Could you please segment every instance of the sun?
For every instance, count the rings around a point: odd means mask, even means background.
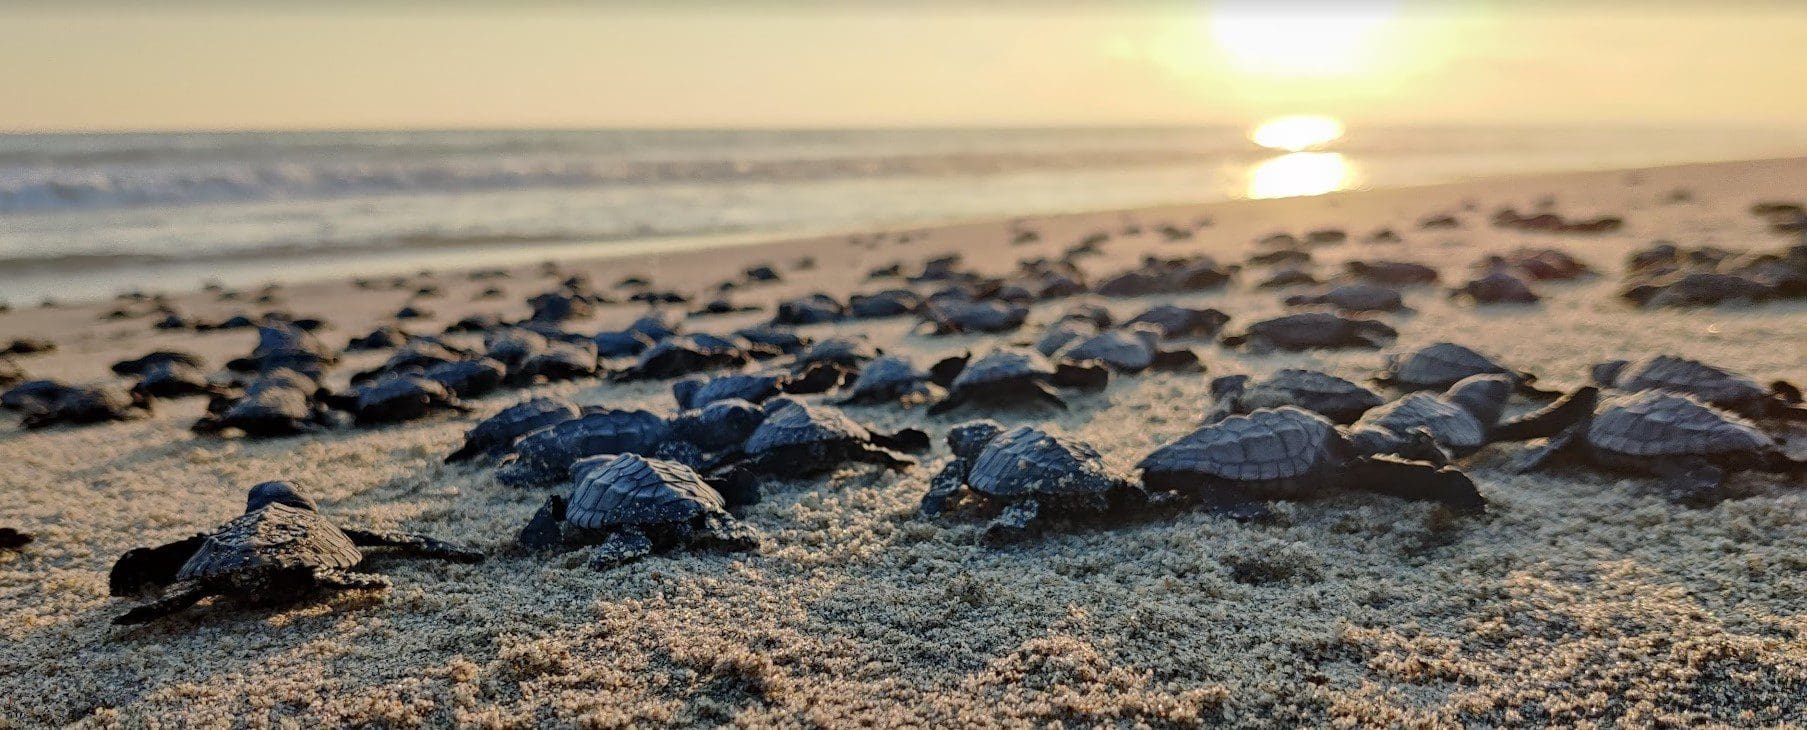
[[[1212,38],[1239,70],[1250,73],[1284,76],[1329,76],[1351,74],[1361,70],[1375,46],[1376,37],[1397,15],[1397,0],[1346,0],[1334,3],[1288,3],[1271,0],[1220,0],[1212,5],[1208,21]]]
[[[1296,152],[1323,145],[1341,138],[1344,132],[1344,124],[1332,117],[1317,115],[1296,115],[1276,118],[1263,123],[1250,133],[1250,139],[1257,144],[1268,148]]]

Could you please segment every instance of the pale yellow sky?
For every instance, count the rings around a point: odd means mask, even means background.
[[[1016,4],[1000,10],[943,1],[909,11],[815,5],[693,5],[662,14],[615,3],[595,9],[553,4],[514,8],[338,5],[251,10],[212,6],[146,9],[105,6],[0,6],[0,130],[454,127],[788,127],[1245,123],[1282,113],[1329,113],[1358,122],[1727,124],[1802,125],[1807,116],[1807,3],[1711,4],[1460,2],[1381,0],[1293,5],[1251,16],[1231,0],[1093,6]]]

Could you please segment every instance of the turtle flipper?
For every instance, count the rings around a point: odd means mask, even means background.
[[[172,585],[158,600],[138,606],[123,614],[114,618],[113,623],[117,625],[133,625],[145,623],[174,614],[191,606],[212,592],[198,582],[187,582]]]
[[[1195,370],[1203,370],[1204,366],[1197,353],[1189,348],[1179,348],[1168,350],[1159,350],[1155,352],[1151,368],[1164,371]]]
[[[208,535],[198,534],[183,540],[152,548],[137,548],[127,551],[112,567],[109,574],[109,594],[116,597],[134,595],[151,588],[161,588],[174,583],[181,568],[205,542]]]
[[[1478,514],[1484,511],[1486,502],[1471,479],[1464,473],[1451,467],[1398,458],[1390,455],[1380,455],[1356,460],[1350,464],[1347,474],[1348,486],[1366,491],[1413,500],[1439,502],[1459,511]]]
[[[705,513],[698,537],[708,546],[725,551],[753,551],[759,549],[760,541],[758,533],[750,527],[728,515],[717,512]]]
[[[909,456],[883,447],[862,443],[854,445],[849,456],[854,460],[883,466],[894,471],[905,471],[917,465],[917,460]]]
[[[931,440],[928,434],[919,429],[907,428],[892,434],[872,433],[872,442],[886,449],[908,453],[919,453],[931,449]]]
[[[476,550],[422,535],[407,533],[395,533],[345,529],[344,533],[359,547],[383,547],[394,548],[397,553],[416,557],[435,558],[461,562],[481,562],[484,554]]]
[[[622,528],[608,535],[596,548],[594,556],[589,563],[590,567],[597,570],[604,570],[631,562],[652,553],[654,548],[652,540],[642,531],[636,528]]]
[[[788,381],[781,389],[788,394],[814,394],[825,393],[842,383],[848,376],[847,371],[840,367],[824,362],[816,362],[808,366],[802,373]]]
[[[1583,386],[1553,402],[1544,408],[1499,425],[1489,433],[1490,440],[1497,442],[1508,441],[1522,441],[1540,437],[1551,437],[1589,418],[1597,406],[1600,398],[1600,389],[1595,386]]]
[[[1532,373],[1516,373],[1514,388],[1517,393],[1529,398],[1548,399],[1555,399],[1566,395],[1561,391],[1542,388],[1536,386],[1537,377]]]
[[[517,542],[528,549],[547,549],[562,542],[562,533],[560,525],[565,519],[565,500],[557,495],[551,495],[518,535]]]
[[[930,415],[940,414],[954,409],[966,403],[969,397],[966,393],[957,390],[949,392],[947,396],[927,408]]]
[[[989,545],[1001,545],[1031,536],[1039,525],[1040,511],[1040,503],[1033,499],[1026,499],[1010,505],[1000,513],[996,519],[986,527],[982,540]]]
[[[366,590],[381,591],[390,589],[393,585],[389,578],[378,574],[335,570],[317,571],[314,576],[316,586],[324,589],[345,591],[358,590]]]
[[[1030,392],[1036,399],[1062,410],[1069,410],[1069,406],[1059,395],[1053,388],[1045,384],[1038,384],[1034,385]]]
[[[930,489],[922,496],[920,511],[926,516],[934,516],[942,513],[964,490],[966,486],[965,481],[968,470],[968,462],[961,458],[954,458],[930,480]]]
[[[1085,360],[1077,362],[1067,362],[1057,363],[1053,379],[1058,385],[1096,390],[1105,388],[1109,384],[1110,372],[1108,368],[1096,361]]]
[[[722,495],[727,505],[731,508],[758,504],[762,499],[760,479],[749,470],[735,467],[729,467],[704,480]]]
[[[1528,450],[1513,461],[1512,470],[1519,473],[1524,473],[1534,471],[1547,465],[1565,452],[1577,447],[1584,438],[1581,425],[1577,424],[1550,437],[1545,444]]]

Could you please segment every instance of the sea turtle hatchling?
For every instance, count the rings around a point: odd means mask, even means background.
[[[525,487],[553,484],[568,479],[570,466],[581,458],[609,454],[633,453],[657,456],[670,439],[670,423],[666,418],[646,410],[604,410],[585,414],[578,418],[556,423],[521,436],[504,458],[497,473],[498,480],[510,486]]]
[[[1470,376],[1495,374],[1513,378],[1515,389],[1524,394],[1540,397],[1558,397],[1561,393],[1537,388],[1532,385],[1537,379],[1535,375],[1510,368],[1488,356],[1467,347],[1449,342],[1437,342],[1409,353],[1388,355],[1384,370],[1374,378],[1375,382],[1405,391],[1443,390]]]
[[[342,529],[318,513],[314,502],[287,482],[267,482],[251,488],[244,513],[216,530],[155,548],[139,548],[126,552],[113,566],[109,576],[110,595],[121,597],[157,590],[159,597],[116,618],[114,624],[139,624],[174,614],[211,595],[235,596],[254,604],[280,604],[293,602],[316,589],[343,590],[386,590],[391,584],[385,576],[351,571],[366,560],[361,548],[391,548],[400,554],[465,562],[479,562],[483,556],[477,551],[420,535]]]
[[[1574,419],[1527,417],[1509,424],[1519,437],[1550,436],[1545,444],[1522,454],[1515,467],[1520,471],[1531,471],[1553,464],[1563,455],[1575,455],[1596,466],[1612,471],[1655,476],[1663,478],[1678,502],[1707,503],[1724,496],[1723,482],[1729,473],[1744,471],[1807,474],[1807,461],[1797,460],[1785,453],[1773,437],[1742,417],[1716,408],[1682,393],[1652,390],[1608,398],[1590,409],[1585,406],[1599,397],[1592,387],[1579,391],[1574,401],[1583,411],[1578,422]]]
[[[1802,396],[1800,389],[1785,381],[1776,381],[1766,388],[1746,376],[1695,360],[1666,354],[1636,360],[1613,360],[1592,367],[1592,378],[1597,385],[1627,392],[1655,390],[1688,394],[1708,404],[1738,413],[1748,418],[1773,418],[1807,422],[1807,410],[1800,407]]]
[[[30,430],[61,425],[86,425],[114,421],[134,420],[145,417],[151,411],[151,400],[142,393],[128,392],[106,386],[66,386],[57,390],[47,399],[25,403],[22,425]]]
[[[980,401],[1038,400],[1064,410],[1068,406],[1054,389],[1056,385],[1101,388],[1108,382],[1109,370],[1097,363],[1062,361],[1057,363],[1033,350],[1006,347],[969,362],[961,362],[954,359],[944,360],[951,366],[936,369],[938,376],[950,379],[947,396],[930,407],[929,414],[946,412],[969,402]]]
[[[1355,282],[1334,287],[1324,292],[1289,296],[1283,302],[1289,306],[1309,306],[1320,305],[1329,306],[1343,312],[1355,313],[1370,312],[1398,312],[1407,310],[1402,295],[1395,289],[1369,282]]]
[[[911,403],[939,397],[940,387],[932,381],[932,373],[919,367],[907,356],[885,355],[866,363],[840,399],[834,402],[838,405],[869,404],[901,401]]]
[[[847,461],[865,462],[900,471],[914,466],[917,461],[906,452],[921,452],[929,447],[929,436],[920,430],[908,429],[890,434],[871,431],[833,407],[808,405],[788,397],[780,397],[766,403],[766,418],[741,446],[716,461],[717,474],[737,469],[756,475],[805,476],[826,472]]]
[[[420,419],[443,409],[466,414],[470,410],[441,383],[418,375],[404,374],[385,376],[359,385],[349,394],[329,396],[323,399],[327,404],[350,413],[358,425],[370,425],[396,423]]]
[[[320,390],[318,383],[307,375],[284,368],[278,368],[264,373],[246,387],[238,399],[215,397],[209,404],[206,412],[191,428],[198,433],[217,433],[227,429],[236,429],[253,438],[289,435],[320,430],[324,427],[324,409],[316,398]]]
[[[1126,474],[1107,465],[1092,445],[1026,425],[1008,429],[993,421],[983,420],[962,424],[951,429],[946,439],[955,456],[931,481],[929,490],[922,499],[921,510],[927,517],[940,514],[960,500],[963,493],[992,506],[1002,507],[1002,512],[987,528],[983,536],[987,543],[1001,543],[1031,533],[1044,519],[1061,515],[1099,517],[1144,505],[1149,501],[1141,485]]]
[[[1391,455],[1363,455],[1329,419],[1296,407],[1288,406],[1235,415],[1202,427],[1172,443],[1158,448],[1138,463],[1146,489],[1173,492],[1182,500],[1218,507],[1230,507],[1270,499],[1296,500],[1332,494],[1342,489],[1357,489],[1408,499],[1436,501],[1462,512],[1483,512],[1485,503],[1469,476],[1451,467],[1404,459]]]
[[[731,551],[757,550],[759,535],[729,514],[730,498],[685,464],[624,453],[583,459],[573,466],[572,490],[569,496],[552,495],[519,534],[518,542],[529,549],[546,549],[562,544],[597,543],[590,565],[598,570],[613,567],[674,546],[703,547]],[[729,495],[738,493],[730,485],[719,482]]]
[[[1205,418],[1204,423],[1214,423],[1232,415],[1249,413],[1259,409],[1293,406],[1317,413],[1338,424],[1346,425],[1356,422],[1365,412],[1385,402],[1379,395],[1351,381],[1315,370],[1281,369],[1268,378],[1257,381],[1246,375],[1225,376],[1214,379],[1210,387],[1214,402]]]
[[[481,456],[495,456],[512,447],[519,438],[538,429],[578,418],[580,414],[579,408],[567,400],[555,398],[535,398],[508,407],[480,422],[466,433],[464,445],[444,458],[445,463],[453,463]]]
[[[1136,373],[1153,368],[1159,370],[1202,369],[1202,364],[1197,354],[1188,348],[1163,348],[1161,331],[1152,325],[1136,325],[1126,329],[1116,329],[1094,335],[1068,344],[1055,354],[1056,359],[1070,362],[1095,361],[1117,372]]]
[[[1191,308],[1173,305],[1156,305],[1124,323],[1126,328],[1141,324],[1152,325],[1159,328],[1164,338],[1197,337],[1216,337],[1231,319],[1227,314],[1214,308]]]
[[[746,441],[766,418],[766,409],[749,401],[739,399],[716,400],[697,408],[683,411],[669,420],[671,436],[694,445],[701,451],[718,453],[733,448]]]
[[[1363,454],[1387,453],[1439,463],[1468,455],[1499,439],[1501,435],[1497,428],[1501,415],[1511,398],[1515,382],[1510,376],[1497,374],[1471,376],[1455,383],[1442,393],[1419,391],[1367,411],[1348,431],[1349,438]]]
[[[1326,312],[1307,312],[1282,316],[1250,324],[1243,333],[1222,338],[1222,343],[1229,347],[1245,347],[1254,352],[1263,352],[1272,350],[1299,351],[1317,349],[1360,348],[1381,348],[1398,336],[1397,330],[1382,322],[1370,319],[1349,318]]]
[[[1022,326],[1029,312],[1028,307],[1022,305],[995,301],[953,301],[930,302],[922,309],[929,334],[942,335],[968,333],[1000,333],[1014,330]]]

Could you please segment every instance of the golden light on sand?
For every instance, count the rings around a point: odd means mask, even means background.
[[[1209,22],[1212,37],[1234,65],[1244,72],[1286,76],[1315,76],[1347,74],[1360,70],[1377,44],[1376,38],[1398,14],[1396,0],[1350,0],[1304,9],[1268,0],[1218,0],[1211,8]]]
[[[1264,161],[1251,169],[1245,197],[1256,199],[1320,195],[1348,188],[1354,184],[1355,174],[1353,167],[1344,156],[1338,153],[1312,152],[1295,152]]]
[[[1250,133],[1250,139],[1263,147],[1297,152],[1322,145],[1342,137],[1346,128],[1340,121],[1332,117],[1317,115],[1297,115],[1276,118],[1263,123]]]

